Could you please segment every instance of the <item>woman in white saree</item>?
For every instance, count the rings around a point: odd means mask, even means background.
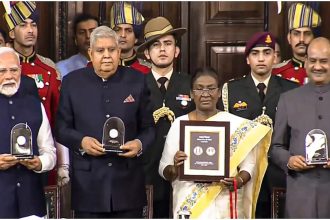
[[[226,112],[220,111],[216,108],[217,102],[221,94],[221,90],[219,87],[219,79],[217,73],[211,68],[198,69],[192,78],[192,89],[191,94],[196,105],[196,109],[188,114],[177,118],[172,125],[168,133],[159,167],[159,173],[165,180],[172,181],[173,193],[173,217],[178,218],[178,212],[190,212],[190,218],[228,218],[232,217],[241,218],[254,218],[255,207],[260,187],[267,165],[267,154],[269,147],[271,135],[271,128]],[[226,178],[218,182],[208,183],[204,183],[189,181],[180,181],[178,178],[178,167],[182,165],[187,156],[184,152],[180,151],[179,143],[180,123],[183,120],[214,121],[230,121],[230,178]],[[237,201],[236,210],[229,208],[236,205],[230,202],[230,190],[232,191],[234,183],[237,184]]]

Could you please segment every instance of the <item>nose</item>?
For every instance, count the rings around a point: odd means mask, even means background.
[[[259,53],[258,57],[258,61],[263,61],[264,59],[264,54],[263,53]]]
[[[106,58],[109,58],[110,56],[110,51],[109,50],[105,50],[103,55],[105,59]]]
[[[34,29],[34,28],[30,23],[28,26],[28,31],[29,33],[33,33]]]
[[[120,30],[119,33],[120,37],[121,37],[125,38],[126,36],[126,31],[124,30]]]
[[[319,61],[316,61],[313,67],[315,71],[316,70],[321,70],[322,68],[322,67]]]
[[[85,37],[87,38],[85,39],[90,39],[91,32],[89,31],[87,31]]]
[[[300,34],[300,42],[304,42],[305,36],[304,38],[304,33],[302,31]]]
[[[161,51],[165,51],[165,44],[161,43],[160,44],[160,49]]]

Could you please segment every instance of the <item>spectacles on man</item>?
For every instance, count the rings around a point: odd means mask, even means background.
[[[202,89],[195,89],[191,90],[196,94],[194,95],[204,95],[202,94],[207,93],[209,95],[215,95],[219,88],[204,88]]]

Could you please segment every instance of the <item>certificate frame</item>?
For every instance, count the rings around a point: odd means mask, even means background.
[[[178,173],[179,180],[186,181],[208,182],[219,181],[225,177],[229,177],[230,145],[230,122],[206,121],[180,121],[180,150],[184,152],[188,157],[179,168]]]

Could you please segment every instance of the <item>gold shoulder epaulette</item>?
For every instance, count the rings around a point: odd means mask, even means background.
[[[224,108],[224,111],[229,112],[228,96],[228,83],[225,83],[222,88],[222,100]]]

